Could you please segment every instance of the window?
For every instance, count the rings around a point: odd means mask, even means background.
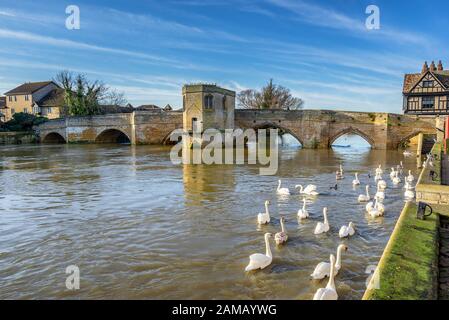
[[[28,108],[24,108],[23,111],[24,113],[28,113]]]
[[[212,95],[208,95],[206,96],[205,97],[205,109],[212,109],[213,107],[213,97]]]
[[[9,96],[8,98],[9,102],[12,102],[12,96]]]
[[[226,96],[227,95],[223,96],[222,105],[223,103],[223,107],[224,111],[226,108]]]
[[[47,108],[47,112],[48,114],[52,113],[52,108],[50,107]]]
[[[434,81],[423,81],[423,87],[426,88],[430,88],[434,87]]]
[[[199,132],[197,131],[198,127],[198,122],[197,118],[193,117],[192,120],[192,131],[195,132]]]
[[[435,102],[435,98],[433,97],[423,97],[422,100],[422,108],[425,109],[433,109],[434,107]]]
[[[17,96],[14,96],[14,101],[17,102]]]
[[[25,95],[25,101],[29,101],[29,95]]]
[[[11,110],[11,114],[15,114],[15,109],[13,107]]]

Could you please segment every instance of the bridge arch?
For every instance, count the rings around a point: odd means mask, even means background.
[[[328,147],[331,148],[334,143],[337,139],[344,135],[349,134],[354,134],[359,136],[365,140],[366,142],[370,144],[371,148],[374,148],[375,144],[374,140],[362,131],[356,128],[350,127],[349,127],[340,131],[329,139],[329,143]]]
[[[421,130],[418,130],[414,131],[410,134],[402,138],[395,147],[398,149],[405,146],[407,142],[408,142],[415,137],[422,133],[423,134],[432,134]]]
[[[261,129],[279,129],[281,134],[281,135],[286,134],[288,134],[292,136],[303,146],[304,146],[304,142],[302,138],[301,138],[294,132],[288,128],[273,122],[263,122],[265,123],[258,124],[250,127],[256,131],[257,131]]]
[[[47,144],[63,144],[67,143],[65,138],[60,134],[56,132],[50,132],[43,137],[42,142],[42,143]]]
[[[181,141],[182,140],[182,136],[178,134],[177,134],[176,134],[177,132],[178,129],[175,129],[166,135],[161,141],[162,145],[175,145]],[[177,141],[172,141],[171,139],[173,134],[173,137],[175,137],[175,133],[176,135],[177,137]]]
[[[131,143],[131,140],[129,136],[121,130],[114,128],[110,128],[112,129],[107,129],[98,134],[95,140],[95,143],[105,143],[114,144],[118,143],[120,144]]]

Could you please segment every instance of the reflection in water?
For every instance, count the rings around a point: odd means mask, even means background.
[[[323,283],[309,281],[309,276],[318,262],[327,260],[341,241],[350,247],[343,257],[343,267],[336,281],[341,299],[359,299],[364,291],[366,266],[377,263],[403,205],[403,189],[389,184],[385,205],[387,210],[385,218],[374,220],[365,215],[364,206],[357,203],[357,197],[368,182],[374,190],[374,179],[369,180],[367,174],[380,164],[385,168],[394,166],[403,160],[406,168],[416,172],[416,159],[405,159],[400,152],[374,150],[351,143],[354,148],[336,148],[332,150],[308,150],[288,145],[281,150],[278,176],[259,176],[259,167],[252,165],[171,165],[168,147],[88,145],[22,146],[1,147],[0,166],[0,298],[56,298],[219,299],[309,299]],[[279,216],[285,216],[289,239],[287,246],[276,248],[272,242],[274,258],[272,266],[260,272],[247,274],[243,271],[250,254],[264,251],[263,233],[280,231]],[[279,177],[292,192],[296,184],[316,184],[322,195],[307,200],[311,219],[299,223],[295,215],[302,204],[302,196],[295,193],[288,197],[278,197],[275,192]],[[81,272],[81,289],[75,293],[65,290],[65,267],[78,264]],[[329,207],[330,234],[315,236],[313,230],[317,221],[321,221],[323,206]],[[256,221],[257,213],[263,212],[266,199],[271,201],[272,224],[258,228]],[[338,229],[350,221],[356,224],[357,234],[352,238],[339,241]],[[341,162],[347,177],[339,183],[338,191],[329,189],[335,184],[335,172]],[[361,186],[353,189],[352,182],[355,171],[360,173]]]

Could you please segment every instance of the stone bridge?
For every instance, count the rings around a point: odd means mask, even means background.
[[[294,111],[272,110],[243,110],[235,109],[235,127],[244,129],[279,128],[282,133],[290,134],[298,140],[304,148],[329,148],[337,138],[345,134],[351,133],[361,136],[375,149],[394,149],[399,147],[401,143],[407,141],[420,133],[427,134],[436,134],[435,119],[416,116],[384,113],[353,112],[318,110],[302,110]],[[41,142],[46,143],[105,143],[128,142],[135,144],[167,144],[172,131],[183,127],[183,113],[175,111],[166,112],[158,109],[158,111],[138,111],[131,113],[114,114],[86,117],[71,117],[64,119],[49,121],[39,126],[36,130]]]

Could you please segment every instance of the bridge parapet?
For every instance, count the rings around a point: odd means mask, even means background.
[[[235,112],[235,127],[244,129],[277,128],[283,133],[288,133],[292,135],[306,148],[329,148],[340,136],[350,133],[356,134],[362,137],[375,149],[395,149],[403,142],[420,133],[435,134],[435,118],[427,118],[416,116],[382,113],[340,111],[328,110],[236,110]],[[183,128],[183,112],[156,110],[158,111],[138,111],[131,113],[106,115],[87,117],[70,117],[66,119],[49,121],[39,126],[37,130],[42,141],[51,133],[53,141],[57,134],[66,142],[75,143],[85,142],[90,143],[102,141],[111,141],[121,133],[133,144],[165,144],[169,139],[170,135],[174,130]]]

